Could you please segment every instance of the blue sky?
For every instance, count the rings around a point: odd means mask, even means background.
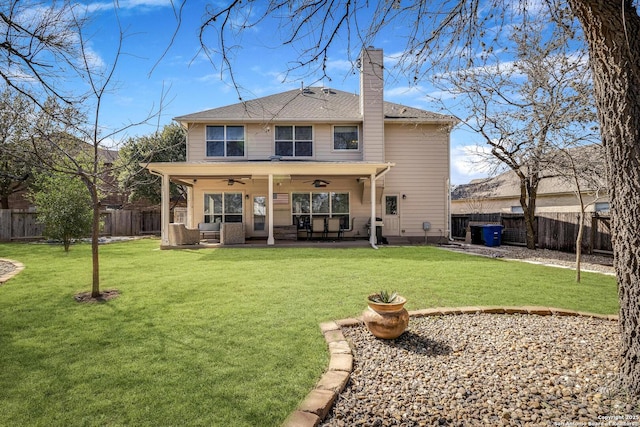
[[[207,3],[199,0],[186,3],[180,29],[171,45],[177,23],[171,4],[165,0],[120,0],[119,18],[125,37],[115,77],[117,82],[112,92],[105,98],[101,115],[101,123],[108,128],[117,129],[144,119],[150,111],[157,109],[165,92],[165,105],[159,118],[150,125],[129,129],[126,134],[119,135],[119,139],[129,136],[148,134],[169,123],[173,117],[239,102],[238,94],[226,74],[222,75],[200,51],[198,32]],[[233,68],[244,99],[251,99],[300,87],[301,82],[292,78],[284,82],[288,62],[297,59],[296,47],[282,47],[276,24],[266,22],[244,32],[233,60]],[[386,67],[385,100],[433,111],[437,109],[424,98],[424,93],[409,85],[407,79],[393,70],[393,57],[404,48],[403,41],[392,27],[383,31],[374,41],[374,46],[384,50]],[[98,62],[109,65],[113,62],[118,40],[112,2],[88,4],[92,21],[86,35],[88,46]],[[476,170],[469,160],[469,153],[473,152],[480,137],[458,127],[451,135],[451,184],[463,184],[474,178],[486,176],[486,172]],[[343,91],[358,92],[359,80],[350,63],[345,40],[338,40],[332,49],[327,71],[333,80],[317,82],[318,76],[304,76],[304,84],[323,84]],[[351,51],[352,58],[357,56],[357,51]],[[359,47],[353,42],[352,49]]]

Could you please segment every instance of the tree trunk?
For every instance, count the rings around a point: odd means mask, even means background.
[[[99,197],[97,193],[97,188],[94,186],[91,190],[90,188],[93,205],[92,242],[92,289],[91,296],[97,299],[100,295],[99,257],[99,239],[100,217],[100,204]]]
[[[608,167],[612,218],[611,227],[615,269],[618,280],[618,289],[620,306],[621,354],[620,378],[622,387],[636,395],[640,395],[640,166],[640,18],[631,0],[613,2],[597,0],[569,0],[570,6],[583,27],[590,51],[590,61],[594,77],[594,91]]]
[[[581,279],[581,258],[582,242],[584,231],[584,206],[581,206],[581,211],[578,218],[578,231],[576,239],[576,256],[575,260],[576,272],[576,283],[580,283]]]
[[[535,226],[535,194],[531,195],[531,187],[527,183],[526,177],[520,175],[520,204],[523,210],[526,234],[526,247],[529,249],[536,249],[536,239],[537,241]]]

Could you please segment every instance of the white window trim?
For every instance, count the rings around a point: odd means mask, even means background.
[[[205,158],[210,159],[247,159],[247,129],[246,125],[242,124],[206,124],[204,131],[204,150]],[[224,142],[224,149],[225,153],[224,156],[207,156],[207,146],[209,141],[211,141],[207,139],[207,128],[210,127],[220,127],[220,126],[224,128],[224,133],[225,137]],[[227,143],[231,141],[226,140],[227,136],[227,126],[240,127],[240,125],[243,129],[243,156],[227,156]]]
[[[207,196],[212,195],[220,194],[222,197],[221,201],[222,205],[222,212],[218,214],[216,213],[210,213],[209,215],[214,217],[218,215],[222,217],[220,222],[225,223],[224,219],[228,216],[242,216],[242,223],[246,222],[245,221],[245,217],[247,205],[245,198],[246,193],[242,191],[226,191],[212,190],[206,191],[206,189],[203,193],[203,211],[202,209],[203,221],[205,220],[206,214]],[[225,212],[225,204],[224,200],[225,194],[241,194],[242,206],[242,213],[233,213]]]
[[[314,158],[316,151],[315,127],[311,124],[279,124],[274,126],[273,139],[273,152],[275,156],[280,156],[286,158],[295,159],[310,159]],[[276,154],[276,127],[292,127],[292,134],[293,138],[292,140],[294,155],[288,156],[280,155]],[[295,145],[296,141],[295,136],[295,127],[311,127],[311,149],[312,153],[311,156],[299,156],[295,154]]]
[[[352,218],[351,208],[352,206],[352,195],[350,191],[292,191],[290,194],[291,205],[290,214],[292,220],[294,216],[309,216],[310,220],[315,216],[320,217],[331,218],[335,216],[342,216],[347,215],[350,222]],[[294,213],[293,196],[295,194],[309,194],[311,200],[314,193],[329,193],[329,212],[325,213],[318,212],[300,213]],[[335,193],[338,194],[348,194],[349,200],[348,209],[348,213],[342,212],[333,212],[333,205],[331,195]],[[312,205],[310,205],[310,211],[311,209]]]
[[[362,148],[361,133],[360,124],[336,124],[331,126],[331,151],[335,152],[346,153],[352,153],[361,152]],[[358,145],[357,149],[339,149],[335,148],[335,127],[345,127],[347,126],[355,126],[358,134]]]

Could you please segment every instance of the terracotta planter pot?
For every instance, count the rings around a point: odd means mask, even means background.
[[[406,298],[398,296],[393,303],[379,303],[368,300],[369,308],[364,311],[362,316],[365,324],[371,333],[378,338],[389,339],[394,339],[400,336],[406,330],[409,320],[409,315],[406,309],[403,307],[406,302]]]

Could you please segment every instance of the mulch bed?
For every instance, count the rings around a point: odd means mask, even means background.
[[[101,291],[99,297],[92,297],[90,292],[85,292],[77,294],[74,297],[75,300],[80,303],[101,303],[118,297],[120,292],[116,289],[109,290]]]

